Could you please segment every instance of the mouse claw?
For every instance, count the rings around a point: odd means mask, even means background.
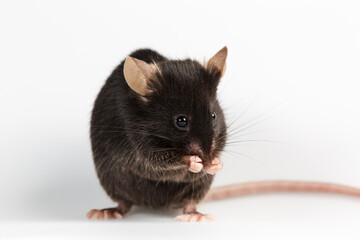
[[[216,173],[220,172],[222,170],[223,166],[222,160],[221,162],[219,159],[220,158],[214,158],[211,163],[212,165],[208,168],[206,170],[207,173],[213,175]]]
[[[188,159],[190,160],[189,171],[194,172],[192,173],[197,173],[201,171],[203,167],[202,160],[197,156],[192,156]]]

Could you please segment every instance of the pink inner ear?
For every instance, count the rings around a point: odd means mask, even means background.
[[[209,60],[208,65],[212,67],[214,67],[220,71],[222,75],[224,74],[225,70],[227,54],[227,48],[226,46],[223,48],[218,52]]]

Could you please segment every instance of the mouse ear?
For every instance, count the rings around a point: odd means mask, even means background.
[[[154,74],[156,70],[155,66],[153,64],[149,64],[141,60],[128,56],[125,61],[124,66],[124,73],[125,79],[130,88],[137,93],[143,96],[151,91],[149,89],[148,87],[148,83],[150,79]]]
[[[226,65],[227,51],[228,53],[228,51],[226,46],[219,51],[207,62],[205,67],[209,69],[214,68],[219,71],[220,71],[221,75],[223,75],[225,71]]]

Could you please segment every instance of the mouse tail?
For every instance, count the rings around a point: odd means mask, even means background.
[[[206,201],[218,200],[230,198],[239,196],[273,192],[315,192],[330,193],[346,195],[360,197],[360,189],[358,188],[343,185],[330,183],[320,182],[294,181],[284,181],[280,180],[276,181],[268,181],[250,182],[246,183],[229,185],[225,186],[211,188],[203,200]]]

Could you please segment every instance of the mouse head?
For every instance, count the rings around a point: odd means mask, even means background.
[[[133,113],[129,116],[134,116],[131,122],[149,134],[145,140],[148,146],[155,149],[165,148],[180,157],[192,155],[199,155],[205,166],[210,165],[210,161],[223,150],[226,139],[226,127],[223,112],[217,99],[217,87],[225,71],[227,52],[227,48],[225,47],[204,64],[189,59],[181,60],[168,60],[159,62],[149,63],[130,57],[126,59],[124,66],[124,75],[133,95]]]

